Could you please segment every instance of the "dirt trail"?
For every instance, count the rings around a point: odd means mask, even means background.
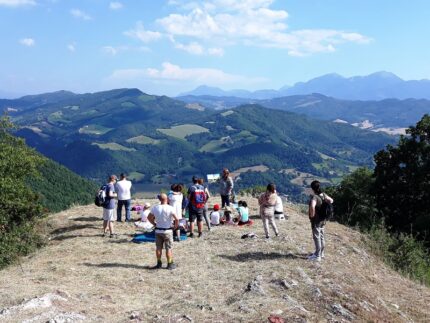
[[[271,315],[280,317],[289,322],[333,322],[362,321],[395,322],[430,322],[430,289],[413,282],[394,272],[365,250],[362,234],[335,223],[329,223],[326,230],[328,243],[325,260],[320,263],[310,262],[305,257],[313,249],[308,219],[295,208],[285,207],[290,220],[278,222],[282,236],[266,241],[257,213],[256,200],[248,199],[252,216],[256,221],[253,227],[218,227],[200,239],[196,238],[174,244],[174,258],[179,267],[175,271],[149,269],[155,264],[154,244],[135,244],[130,242],[135,227],[124,223],[116,224],[118,239],[101,238],[101,210],[94,206],[76,207],[49,217],[47,232],[50,238],[48,245],[31,256],[21,260],[21,265],[12,266],[0,272],[0,322],[78,322],[83,321],[108,322],[266,322]],[[254,231],[260,238],[245,240],[240,238],[245,232]]]

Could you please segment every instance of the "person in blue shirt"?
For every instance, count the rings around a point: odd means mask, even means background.
[[[249,224],[249,210],[246,201],[239,201],[237,210],[238,212],[238,225],[244,225]]]

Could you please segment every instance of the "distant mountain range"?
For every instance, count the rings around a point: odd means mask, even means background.
[[[250,99],[233,97],[201,96],[185,96],[176,98],[192,105],[215,110],[224,109],[230,109],[245,104],[256,104],[273,109],[287,111],[305,115],[314,118],[333,121],[341,123],[346,123],[363,128],[376,131],[381,131],[393,134],[402,133],[404,129],[414,124],[421,119],[424,114],[430,114],[430,100],[422,99],[407,99],[403,100],[395,99],[388,99],[377,101],[356,101],[336,99],[319,94],[312,94],[310,95],[296,95],[263,100]]]
[[[179,97],[192,95],[197,96],[205,95],[223,97],[235,97],[251,99],[269,99],[286,96],[297,95],[306,95],[316,93],[322,94],[331,97],[348,100],[381,100],[390,98],[405,99],[411,98],[420,99],[430,99],[430,80],[416,80],[404,81],[393,73],[381,71],[365,76],[357,76],[346,78],[340,75],[334,73],[321,76],[310,80],[306,82],[301,82],[297,83],[292,86],[285,86],[277,90],[260,90],[252,92],[245,90],[235,90],[225,91],[219,88],[205,86],[201,86],[192,91],[180,94]]]
[[[85,94],[75,94],[68,92],[58,92],[21,98],[16,100],[0,100],[0,110],[8,110],[13,121],[19,125],[18,135],[25,138],[28,144],[47,156],[52,158],[81,175],[102,181],[110,173],[128,172],[134,180],[150,183],[168,183],[172,181],[188,182],[192,175],[203,175],[217,173],[225,166],[238,173],[237,188],[258,185],[264,185],[271,181],[277,182],[280,191],[298,197],[302,191],[303,185],[308,185],[308,180],[314,178],[334,182],[358,166],[372,165],[373,154],[384,146],[396,142],[394,137],[363,130],[345,124],[313,119],[299,114],[247,104],[233,109],[223,110],[206,109],[197,104],[190,104],[163,96],[148,95],[136,89],[119,89],[111,91]]]

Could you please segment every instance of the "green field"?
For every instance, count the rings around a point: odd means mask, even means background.
[[[87,125],[79,129],[79,133],[81,134],[100,135],[106,134],[108,132],[112,130],[113,130],[113,128],[109,128],[98,125],[93,124],[91,125]]]
[[[224,146],[223,147],[224,141],[220,140],[214,140],[210,141],[204,145],[198,150],[201,152],[206,152],[219,153],[224,152],[228,150],[229,149]]]
[[[183,125],[175,126],[168,129],[157,129],[157,131],[169,136],[181,139],[185,139],[188,136],[194,134],[209,132],[209,129],[193,124],[185,124]]]
[[[145,175],[142,173],[141,173],[134,171],[135,172],[131,172],[128,174],[128,178],[133,181],[140,181],[144,179]]]
[[[64,123],[69,122],[63,118],[63,112],[61,111],[57,111],[55,112],[50,114],[47,119],[48,119],[48,122],[53,123]]]
[[[233,113],[235,112],[231,110],[230,110],[222,113],[220,114],[224,117],[234,114]]]
[[[129,148],[121,145],[117,143],[112,142],[110,143],[94,143],[91,145],[96,145],[100,148],[102,149],[106,149],[116,151],[126,151],[128,152],[137,151],[133,148]]]
[[[128,102],[125,102],[121,103],[121,106],[125,108],[132,108],[136,106],[136,104],[126,101]]]
[[[160,140],[158,140],[142,135],[134,137],[133,137],[126,140],[126,142],[131,143],[141,144],[143,145],[147,144],[151,144],[155,145],[160,143]]]

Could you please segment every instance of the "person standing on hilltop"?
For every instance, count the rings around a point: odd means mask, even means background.
[[[160,204],[153,206],[149,215],[148,216],[148,221],[155,225],[156,252],[157,264],[154,269],[160,269],[162,266],[162,259],[161,261],[163,246],[165,247],[167,262],[168,264],[166,268],[171,270],[176,268],[176,266],[173,262],[173,253],[172,249],[173,245],[173,230],[178,229],[178,219],[172,206],[168,204],[168,199],[167,194],[163,193],[159,195]],[[174,225],[172,229],[172,222],[174,222]]]
[[[106,203],[103,207],[103,236],[107,235],[106,234],[108,229],[109,229],[111,239],[114,236],[114,231],[113,222],[115,219],[114,211],[115,209],[115,200],[114,198],[118,196],[115,191],[115,187],[114,185],[117,179],[116,175],[112,175],[108,178],[108,182],[106,185],[106,199],[107,199]]]
[[[308,257],[308,260],[319,261],[326,256],[324,256],[325,242],[325,232],[324,228],[326,219],[322,219],[322,215],[319,214],[322,208],[324,202],[331,204],[333,203],[333,199],[329,196],[321,191],[320,182],[315,180],[310,184],[314,194],[311,197],[309,203],[309,218],[311,222],[312,234],[315,246],[315,252]]]
[[[180,184],[172,184],[171,186],[171,190],[168,195],[168,202],[174,209],[176,217],[177,215],[178,220],[182,220],[182,211],[183,193],[182,195],[183,186]],[[178,242],[180,241],[180,231],[179,226],[175,231],[174,240]]]
[[[190,186],[188,190],[188,197],[189,203],[188,208],[189,212],[190,232],[189,236],[190,238],[194,237],[194,223],[197,219],[198,232],[198,236],[201,237],[202,235],[202,229],[203,225],[202,223],[203,217],[203,213],[206,202],[206,195],[204,187],[198,183],[199,177],[193,176],[192,180],[194,184]]]
[[[117,217],[117,222],[122,222],[122,208],[124,205],[125,211],[125,221],[130,223],[131,219],[131,189],[132,185],[131,181],[127,180],[126,174],[122,173],[120,175],[120,180],[116,184],[116,190],[118,194]]]
[[[205,206],[203,210],[203,216],[206,223],[209,231],[211,230],[211,226],[208,211],[208,200],[211,196],[207,186],[204,184],[204,180],[203,178],[199,178],[198,183],[204,187],[204,190],[206,198],[205,202]]]
[[[279,234],[274,218],[275,206],[276,206],[277,198],[276,188],[275,184],[271,183],[267,185],[266,192],[260,195],[258,202],[260,206],[260,215],[262,219],[266,239],[269,239],[269,222],[272,227],[277,237]]]
[[[228,169],[224,168],[221,174],[220,181],[220,189],[221,201],[222,203],[221,208],[223,208],[226,206],[230,206],[230,197],[232,193],[234,185],[233,180]]]

